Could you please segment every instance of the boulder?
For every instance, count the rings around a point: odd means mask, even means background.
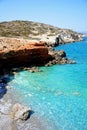
[[[13,106],[11,113],[10,111],[10,117],[15,120],[27,120],[29,118],[31,109],[23,106],[21,104],[17,103]]]

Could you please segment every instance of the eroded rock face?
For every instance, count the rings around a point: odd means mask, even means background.
[[[57,51],[53,50],[53,47],[47,47],[45,42],[37,41],[32,41],[25,39],[9,38],[4,37],[0,37],[0,66],[0,70],[2,70],[1,68],[16,67],[28,67],[30,65],[38,66],[39,65],[44,65],[48,66],[56,64],[60,64],[75,63],[73,60],[73,62],[68,60],[68,58],[66,58],[66,54],[65,52],[61,50]],[[1,74],[1,71],[0,72]]]
[[[23,39],[9,38],[0,38],[0,67],[4,66],[5,67],[15,65],[33,64],[37,65],[41,64],[45,64],[49,59],[50,55],[49,57],[47,46],[46,48],[43,42],[32,41],[34,42],[27,40]]]

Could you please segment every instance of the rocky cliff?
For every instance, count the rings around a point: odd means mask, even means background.
[[[33,65],[35,66],[40,65],[44,65],[49,66],[55,64],[60,64],[73,63],[75,63],[71,61],[67,58],[66,57],[66,53],[63,51],[54,51],[52,48],[50,49],[45,46],[47,44],[44,42],[38,41],[38,42],[34,40],[22,39],[14,38],[0,37],[0,68],[22,67],[27,67]]]
[[[52,50],[54,46],[67,43],[70,42],[78,41],[82,40],[82,37],[83,35],[68,29],[63,29],[49,25],[34,22],[30,21],[13,21],[11,22],[4,22],[0,23],[0,68],[3,67],[8,68],[6,67],[16,66],[41,65],[46,65],[48,66],[54,64],[60,64],[71,63],[75,63],[70,61],[64,56],[60,54],[63,54],[66,52],[62,51],[56,52]]]
[[[15,66],[13,65],[17,66],[21,65],[22,66],[26,64],[27,65],[31,64],[38,65],[44,64],[47,63],[50,57],[49,53],[48,55],[48,50],[44,45],[44,43],[40,42],[31,41],[23,39],[9,38],[1,37],[0,40],[0,67],[2,66],[4,67]]]

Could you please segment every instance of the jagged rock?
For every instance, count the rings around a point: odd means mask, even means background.
[[[31,109],[23,106],[18,103],[14,105],[11,112],[10,113],[10,117],[15,120],[20,120],[18,119],[23,120],[27,120],[29,118]]]
[[[61,64],[65,64],[69,63],[69,60],[66,58],[64,56],[60,62]]]
[[[63,44],[69,43],[77,41],[79,41],[83,40],[82,35],[78,33],[71,31],[63,30],[63,32],[58,35],[55,39],[55,46],[57,46]]]
[[[55,55],[59,55],[61,57],[66,57],[66,55],[65,51],[61,50],[57,50],[59,51],[55,51]]]
[[[68,61],[68,58],[66,58],[66,53],[62,50],[58,50],[60,51],[50,51],[49,53],[53,59],[52,59],[45,65],[48,66],[49,66],[57,64],[63,64],[68,63],[69,59]]]

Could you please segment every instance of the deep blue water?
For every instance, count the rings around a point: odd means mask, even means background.
[[[84,41],[79,42],[70,44],[63,45],[56,48],[58,50],[65,50],[67,54],[67,57],[76,60],[77,64],[57,65],[56,65],[49,67],[40,67],[40,69],[44,71],[43,72],[31,73],[27,71],[23,71],[19,72],[9,84],[12,88],[12,90],[11,90],[14,94],[15,100],[23,103],[23,104],[31,107],[34,112],[33,116],[36,116],[45,127],[45,129],[43,130],[87,130],[87,38],[85,38]],[[39,130],[39,128],[35,128],[35,130]]]

